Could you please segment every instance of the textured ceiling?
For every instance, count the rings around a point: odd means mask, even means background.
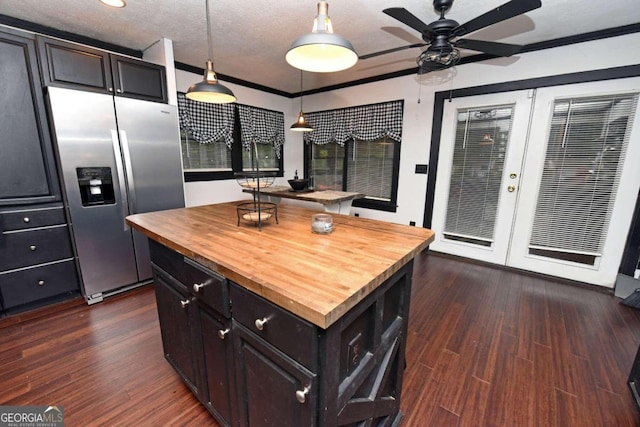
[[[1,0],[0,14],[132,49],[143,50],[163,37],[173,40],[175,61],[202,68],[207,58],[207,36],[204,0],[128,0],[125,9],[115,9],[104,6],[96,0]],[[212,32],[215,70],[219,73],[289,93],[297,93],[300,88],[300,72],[287,64],[283,58],[293,40],[310,31],[317,9],[317,0],[280,0],[271,2],[251,0],[211,0]],[[543,0],[542,8],[483,29],[466,37],[470,38],[521,44],[529,44],[632,24],[640,23],[640,8],[637,0]],[[329,0],[329,12],[335,32],[347,38],[360,55],[423,41],[417,32],[381,12],[388,7],[404,7],[427,23],[439,18],[429,0]],[[421,50],[415,48],[361,61],[351,69],[335,73],[304,73],[304,90],[312,90],[412,68]],[[456,0],[447,17],[463,23],[506,2],[506,0]],[[477,53],[463,50],[463,56]]]

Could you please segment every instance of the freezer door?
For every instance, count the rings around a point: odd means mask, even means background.
[[[84,292],[87,297],[135,283],[138,279],[131,231],[125,224],[125,217],[128,213],[125,180],[113,104],[113,97],[101,94],[49,87],[48,92],[49,103],[66,196],[83,284]],[[90,173],[112,175],[110,184],[98,179],[91,184]],[[107,191],[109,184],[112,188],[113,195],[99,200],[101,191]],[[84,197],[84,205],[81,191],[89,192],[92,197]]]
[[[177,108],[170,105],[127,98],[115,97],[115,103],[117,116],[129,197],[130,213],[140,213],[184,207],[183,177]],[[135,230],[133,234],[139,275],[141,280],[151,278],[151,272],[147,239]]]

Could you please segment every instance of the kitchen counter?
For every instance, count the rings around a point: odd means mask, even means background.
[[[127,222],[138,231],[187,257],[191,258],[285,309],[322,328],[327,328],[399,269],[427,247],[435,235],[427,229],[341,215],[333,215],[334,229],[328,236],[311,233],[311,216],[318,212],[291,205],[278,205],[278,225],[272,220],[262,224],[261,232],[252,224],[242,223],[237,227],[236,202],[140,214],[127,217]]]
[[[288,186],[273,186],[260,189],[261,196],[265,197],[268,201],[279,204],[280,198],[285,198],[303,201],[314,202],[322,204],[325,211],[331,213],[349,214],[350,208],[353,200],[357,199],[364,198],[364,194],[356,192],[349,192],[330,190],[321,190],[317,191],[313,190],[294,191]],[[245,188],[243,192],[252,194],[254,190]]]
[[[311,218],[315,211],[292,205],[278,205],[276,215],[258,227],[245,221],[237,222],[238,202],[132,215],[126,219],[129,224],[149,237],[159,322],[165,358],[217,421],[224,426],[326,426],[371,424],[398,426],[402,417],[400,406],[414,257],[428,246],[434,236],[431,230],[342,215],[333,215],[333,232],[327,235],[312,234]]]

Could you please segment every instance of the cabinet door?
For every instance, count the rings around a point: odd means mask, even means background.
[[[202,337],[204,364],[203,376],[207,387],[206,398],[202,400],[208,408],[223,425],[232,425],[232,398],[234,394],[233,348],[230,321],[213,315],[209,311],[198,304],[198,312]]]
[[[198,383],[196,379],[197,372],[193,350],[194,334],[190,322],[190,313],[194,306],[185,289],[179,289],[180,284],[154,267],[154,279],[158,313],[165,357],[182,377],[195,394],[198,395]]]
[[[316,425],[316,405],[317,396],[316,375],[311,372],[265,341],[258,337],[238,323],[233,321],[236,373],[240,419],[242,425],[254,427],[287,427],[312,426]]]
[[[38,46],[41,62],[43,80],[44,86],[57,86],[90,91],[109,93],[113,92],[112,78],[108,52],[106,52],[73,43],[70,43],[44,37],[38,37]]]
[[[0,105],[0,131],[2,135],[2,152],[0,156],[0,205],[31,204],[61,200],[51,143],[47,129],[46,117],[42,92],[40,88],[35,47],[33,37],[9,30],[2,30],[0,34],[0,92],[4,101]]]
[[[116,95],[158,102],[167,103],[165,67],[130,58],[115,55],[111,55],[111,66]]]

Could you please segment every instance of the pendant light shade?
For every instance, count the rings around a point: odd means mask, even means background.
[[[209,0],[205,0],[206,6],[206,12],[207,30],[209,57],[207,62],[203,81],[197,83],[190,86],[185,96],[189,99],[196,101],[210,103],[228,103],[235,102],[236,98],[232,91],[228,88],[219,83],[215,72],[213,68],[212,55],[211,27],[210,24]]]
[[[313,131],[313,128],[309,125],[303,112],[302,95],[303,95],[302,74],[302,69],[300,72],[300,112],[297,120],[290,128],[291,131],[302,132],[306,132]]]
[[[328,13],[328,5],[326,1],[319,1],[318,6],[318,14],[314,21],[312,32],[304,35],[295,40],[284,57],[291,66],[302,70],[314,72],[334,72],[348,69],[357,63],[358,56],[350,42],[343,37],[334,33]]]

